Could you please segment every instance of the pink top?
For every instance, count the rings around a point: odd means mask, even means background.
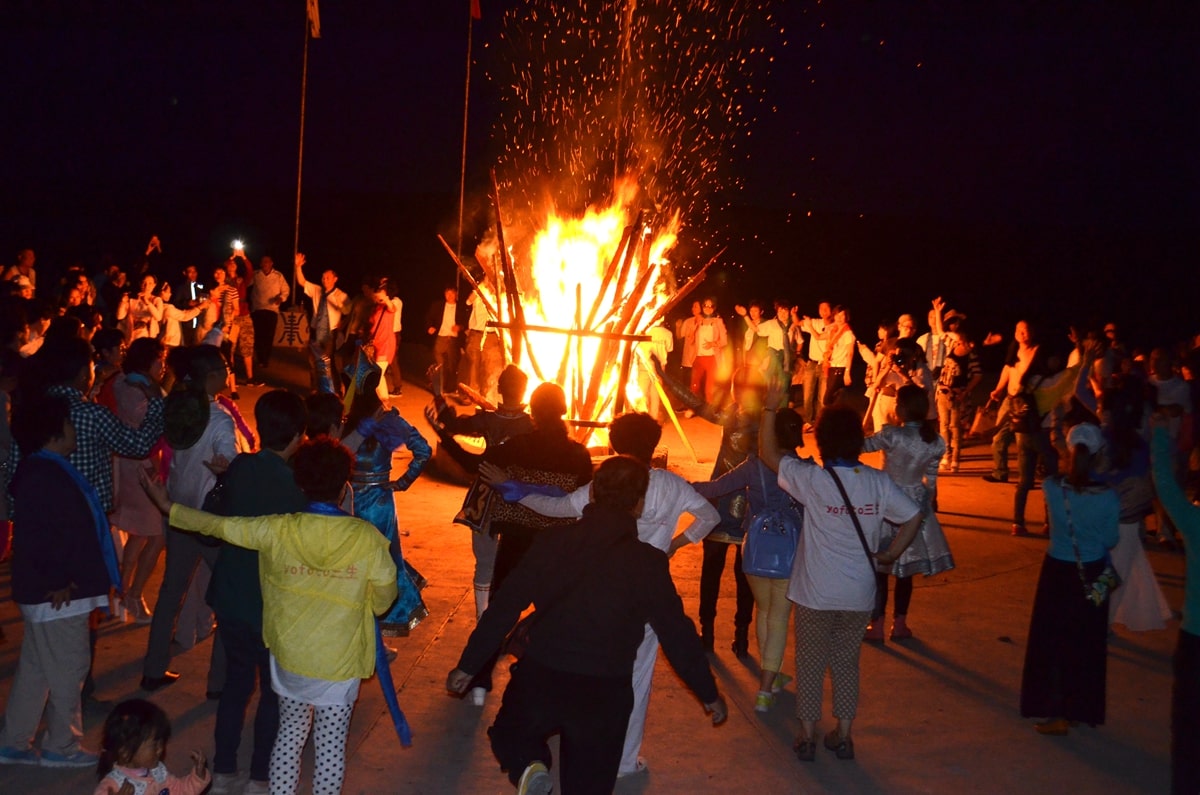
[[[93,791],[93,795],[115,795],[127,780],[132,783],[135,795],[200,795],[210,783],[211,776],[207,774],[202,779],[193,772],[183,778],[171,775],[161,761],[154,769],[129,768],[116,766],[101,780]]]

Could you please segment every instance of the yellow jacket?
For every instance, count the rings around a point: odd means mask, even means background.
[[[370,677],[375,671],[375,616],[384,613],[397,598],[396,569],[386,538],[367,522],[353,517],[303,513],[256,517],[220,517],[175,503],[170,511],[171,526],[203,533],[259,552],[259,571],[263,594],[263,638],[281,667],[296,674],[329,681]]]

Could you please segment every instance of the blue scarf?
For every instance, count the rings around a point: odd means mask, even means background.
[[[66,458],[56,453],[43,449],[29,456],[33,458],[40,458],[55,463],[63,469],[83,495],[88,503],[92,514],[98,541],[111,586],[115,589],[119,596],[123,595],[121,576],[108,518],[104,511],[97,490]]]
[[[402,746],[406,748],[412,746],[412,732],[406,717],[400,707],[386,654],[385,648],[378,619],[375,623],[376,649],[376,673],[396,732]],[[350,516],[335,504],[326,502],[310,502],[307,512],[330,516]]]
[[[835,466],[845,468],[856,468],[862,466],[861,462],[855,459],[832,458],[824,462],[824,467],[829,468]]]

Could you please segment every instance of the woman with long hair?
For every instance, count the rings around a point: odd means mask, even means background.
[[[355,456],[351,483],[353,490],[355,515],[370,522],[388,539],[391,553],[397,569],[398,600],[380,619],[385,636],[405,635],[428,614],[420,595],[425,580],[416,570],[404,561],[400,541],[394,494],[407,489],[417,478],[433,453],[429,444],[396,410],[384,407],[377,389],[382,370],[370,367],[358,385],[344,427],[342,442]],[[391,477],[393,453],[404,445],[413,454],[405,473],[394,481]]]

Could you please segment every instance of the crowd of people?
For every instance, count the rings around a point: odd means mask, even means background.
[[[730,547],[737,593],[732,652],[746,659],[754,622],[761,676],[753,708],[767,713],[792,681],[783,660],[790,623],[795,650],[796,758],[811,762],[822,744],[838,759],[854,759],[861,644],[911,639],[912,578],[953,569],[955,559],[937,518],[939,476],[959,473],[964,437],[992,435],[992,484],[1010,480],[1009,449],[1017,448],[1012,534],[1028,536],[1027,495],[1042,478],[1049,544],[1033,606],[1019,709],[1044,734],[1066,734],[1075,722],[1104,723],[1107,628],[1158,629],[1172,616],[1141,547],[1151,515],[1159,543],[1171,549],[1195,544],[1196,379],[1200,347],[1142,353],[1122,345],[1114,325],[1072,328],[1065,358],[1037,339],[1030,321],[1017,323],[995,387],[988,392],[979,353],[1000,335],[971,336],[963,314],[934,299],[922,335],[910,314],[879,323],[873,347],[855,337],[848,308],[821,302],[814,318],[785,302],[752,301],[724,319],[712,297],[699,300],[638,364],[678,409],[722,426],[722,439],[710,481],[691,483],[654,464],[665,406],[646,402],[608,427],[612,455],[594,470],[591,452],[572,437],[563,388],[547,381],[527,395],[527,375],[504,360],[485,300],[447,288],[425,319],[434,350],[428,422],[443,449],[472,480],[455,521],[471,528],[477,625],[446,685],[476,707],[486,703],[496,661],[506,652],[516,657],[489,737],[497,759],[519,792],[550,792],[548,734],[562,734],[561,780],[565,792],[611,792],[616,780],[648,769],[641,748],[658,648],[719,725],[728,713],[711,672],[719,589]],[[104,794],[173,781],[171,792],[295,792],[309,733],[316,744],[314,792],[340,792],[345,772],[345,742],[360,682],[378,673],[386,692],[391,638],[408,634],[426,615],[422,575],[404,558],[394,493],[411,487],[432,457],[432,446],[388,401],[400,391],[400,300],[388,278],[369,277],[351,298],[330,268],[311,282],[304,255],[295,256],[295,283],[312,304],[308,319],[312,388],[305,397],[283,389],[267,391],[253,404],[254,431],[239,411],[237,389],[268,367],[288,284],[267,256],[255,267],[239,246],[203,286],[196,267],[184,268],[177,292],[154,269],[162,245],[154,238],[139,269],[68,270],[54,299],[26,249],[4,273],[0,398],[4,403],[3,518],[12,537],[13,597],[26,623],[20,658],[0,734],[0,763],[98,768]],[[214,635],[206,691],[217,703],[212,771],[202,753],[187,777],[172,777],[160,763],[170,726],[156,706],[134,699],[112,711],[98,754],[82,747],[81,699],[89,693],[97,627],[105,615],[151,626],[140,685],[148,693],[175,683],[169,649]],[[1200,792],[1196,716],[1200,710],[1200,579],[1191,557],[1175,668],[1173,775],[1177,792]],[[703,544],[698,630],[684,611],[667,560],[687,544]],[[244,716],[257,688],[250,771],[237,770]],[[834,728],[819,733],[826,674],[832,676]],[[166,551],[157,599],[145,590]],[[410,452],[405,471],[393,479],[393,453]],[[883,451],[882,470],[861,463],[861,453]],[[464,450],[461,435],[483,437],[482,453]],[[857,356],[865,364],[864,395],[854,389]],[[497,404],[460,412],[473,393]],[[895,580],[890,633],[885,629],[890,578]],[[799,455],[813,433],[819,461]],[[392,715],[403,742],[407,729],[396,707]]]

